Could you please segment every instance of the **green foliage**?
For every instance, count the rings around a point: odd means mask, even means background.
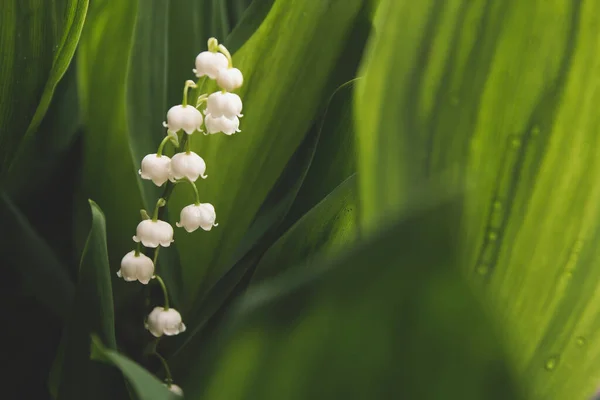
[[[55,358],[51,373],[41,372],[54,399],[173,399],[158,377],[168,376],[151,354],[156,349],[168,359],[176,382],[190,399],[304,399],[308,398],[515,399],[525,398],[568,400],[590,396],[600,378],[596,354],[598,230],[598,93],[600,7],[595,1],[339,0],[315,1],[277,0],[93,0],[87,13],[88,0],[6,1],[0,5],[0,41],[3,51],[0,72],[0,248],[13,293],[30,313],[48,311],[43,317],[23,315],[17,320],[56,321],[64,326],[62,339],[40,341]],[[159,195],[170,195],[163,218],[175,225],[181,208],[193,202],[189,187],[158,188],[138,176],[141,158],[155,151],[165,132],[166,111],[181,101],[183,82],[193,78],[194,59],[212,35],[227,46],[246,81],[239,92],[244,104],[239,135],[191,135],[191,148],[206,160],[208,179],[197,183],[202,202],[214,203],[219,226],[209,232],[175,230],[175,244],[160,253],[156,271],[165,278],[172,304],[181,312],[188,331],[156,341],[143,327],[144,316],[163,299],[158,286],[126,283],[114,274],[123,255],[130,250],[141,207],[151,211]],[[215,83],[201,78],[189,98],[217,90]],[[75,194],[69,182],[77,176]],[[24,363],[42,369],[34,359]]]
[[[36,0],[6,0],[0,6],[0,45],[3,53],[0,74],[0,181],[5,181],[14,161],[27,156],[22,153],[35,138],[36,132],[50,104],[55,88],[67,69],[75,51],[85,19],[89,0],[50,0],[41,2]]]
[[[493,333],[480,307],[453,264],[452,229],[455,202],[445,202],[438,206],[412,210],[411,216],[332,261],[327,257],[252,288],[233,309],[223,325],[200,353],[187,353],[186,360],[203,357],[204,363],[187,364],[177,373],[183,377],[187,395],[193,398],[220,399],[319,399],[342,398],[363,399],[404,398],[427,399],[451,398],[470,399],[518,399]]]
[[[382,1],[377,22],[379,30],[372,44],[356,100],[358,135],[361,216],[364,226],[372,226],[400,209],[417,187],[430,177],[442,174],[449,185],[467,188],[456,231],[462,269],[492,301],[510,345],[518,371],[533,388],[532,398],[584,399],[594,391],[600,377],[600,367],[593,357],[598,320],[596,275],[599,201],[597,189],[599,120],[597,93],[600,4],[592,1],[433,1]]]

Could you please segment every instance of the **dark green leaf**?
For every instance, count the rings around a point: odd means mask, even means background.
[[[300,219],[278,240],[269,249],[260,260],[253,278],[253,282],[261,281],[266,278],[275,276],[300,263],[310,264],[313,258],[318,256],[322,258],[324,254],[333,255],[357,238],[356,181],[355,176],[351,176]]]
[[[71,308],[74,294],[74,285],[69,276],[67,268],[58,260],[50,247],[33,229],[26,218],[4,192],[0,197],[0,218],[2,229],[0,229],[0,253],[2,253],[3,265],[17,274],[23,283],[26,293],[33,295],[38,301],[62,319],[67,319]]]
[[[114,376],[102,374],[103,370],[90,360],[90,334],[96,334],[112,349],[116,349],[112,288],[107,251],[105,218],[99,207],[90,200],[92,219],[91,229],[82,256],[72,316],[64,334],[63,340],[66,344],[63,364],[60,370],[60,383],[58,391],[58,400],[69,399],[102,398],[95,392],[98,388],[113,382]]]
[[[268,14],[275,0],[253,0],[245,10],[241,13],[242,7],[245,7],[240,4],[249,0],[231,0],[236,4],[232,7],[235,13],[235,18],[240,20],[227,38],[226,43],[230,52],[234,53],[246,42],[259,27]]]
[[[169,391],[166,386],[155,377],[142,367],[128,358],[109,348],[105,347],[97,336],[92,336],[92,350],[93,358],[111,363],[119,369],[127,379],[133,388],[139,400],[166,400],[180,398]]]
[[[0,5],[0,46],[3,54],[0,75],[0,170],[1,181],[5,180],[9,172],[19,174],[13,167],[13,161],[20,158],[34,136],[50,104],[55,88],[67,69],[75,51],[85,19],[89,0],[5,0]]]
[[[190,363],[176,372],[182,376],[188,396],[213,400],[260,399],[448,399],[467,400],[494,399],[503,400],[520,398],[512,383],[495,333],[456,265],[453,254],[454,225],[458,202],[447,202],[432,209],[427,200],[406,219],[331,261],[330,257],[314,262],[314,267],[294,269],[276,279],[270,280],[248,291],[221,328],[213,333],[212,340],[197,353],[189,352],[185,355],[192,360],[202,359],[204,363]]]

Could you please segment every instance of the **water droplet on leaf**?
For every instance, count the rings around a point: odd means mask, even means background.
[[[547,371],[553,371],[557,366],[559,362],[559,357],[557,356],[552,356],[546,361],[544,366]]]

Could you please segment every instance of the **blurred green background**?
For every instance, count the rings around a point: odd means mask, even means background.
[[[137,174],[141,158],[155,151],[166,132],[162,125],[168,108],[181,102],[181,91],[209,37],[216,37],[232,52],[234,65],[244,73],[242,131],[234,136],[194,134],[191,148],[206,160],[208,179],[199,183],[200,197],[216,206],[218,228],[186,234],[176,229],[174,245],[160,253],[158,269],[188,330],[158,343],[187,399],[510,399],[559,400],[590,399],[600,382],[600,245],[600,2],[591,0],[5,0],[0,3],[0,247],[6,330],[3,357],[7,371],[2,399],[168,399],[174,396],[160,384],[166,373],[148,351],[153,339],[143,327],[144,317],[163,296],[156,285],[127,284],[116,276],[122,256],[130,250],[141,207],[151,209],[162,192]],[[192,200],[190,190],[177,188],[169,200],[166,218],[174,225],[180,210]],[[212,82],[191,93],[192,99],[218,89]]]

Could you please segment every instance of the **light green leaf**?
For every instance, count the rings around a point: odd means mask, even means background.
[[[22,153],[33,139],[37,129],[49,106],[56,87],[70,63],[77,45],[85,19],[89,0],[50,0],[41,2],[36,0],[5,0],[0,5],[0,48],[2,48],[2,67],[0,74],[0,180],[4,181],[9,173],[19,173],[11,169],[13,161],[25,156]]]
[[[213,400],[260,399],[385,399],[390,398],[479,400],[484,398],[501,400],[521,398],[514,389],[495,334],[453,260],[452,234],[456,203],[449,202],[434,208],[427,207],[413,212],[410,217],[364,242],[332,261],[330,257],[314,262],[314,268],[298,268],[249,290],[201,350],[187,353],[189,360],[201,356],[204,363],[185,366],[176,372],[183,379],[188,397]]]
[[[532,386],[531,399],[587,399],[600,383],[598,289],[600,191],[597,184],[600,177],[600,114],[597,109],[600,98],[600,2],[586,0],[524,1],[513,0],[500,2],[382,0],[377,18],[378,34],[371,43],[370,56],[365,65],[366,79],[360,83],[356,98],[358,132],[361,217],[367,227],[400,210],[417,183],[444,172],[450,186],[472,187],[464,201],[456,231],[462,268],[492,301],[505,329],[513,359],[523,382]]]
[[[314,258],[318,256],[322,258],[324,254],[333,255],[352,242],[357,237],[358,231],[357,227],[356,180],[354,175],[341,184],[294,224],[284,235],[271,246],[261,259],[252,278],[253,282],[260,282],[267,278],[276,276],[299,263],[305,263],[309,267]]]
[[[216,208],[219,227],[210,232],[196,232],[178,237],[184,279],[191,287],[189,292],[197,292],[198,284],[202,284],[201,291],[211,287],[217,278],[225,272],[231,253],[251,223],[257,211],[291,156],[306,134],[319,105],[325,103],[323,89],[345,44],[346,37],[362,5],[362,0],[329,3],[328,8],[317,2],[295,2],[284,0],[275,3],[266,18],[253,36],[234,54],[234,65],[243,71],[246,80],[240,94],[244,102],[244,116],[241,122],[241,133],[233,136],[214,135],[192,139],[192,148],[206,160],[208,179],[202,183],[202,201],[212,203]],[[169,207],[174,215],[190,202],[189,194],[175,191]],[[318,68],[306,68],[313,63],[318,63]],[[323,36],[328,39],[315,45]]]
[[[92,354],[95,359],[108,362],[120,369],[123,374],[129,381],[138,397],[139,400],[162,400],[177,399],[179,397],[170,392],[164,384],[142,367],[128,358],[109,348],[105,347],[97,336],[92,336]]]
[[[137,0],[123,0],[117,1],[99,0],[93,2],[90,8],[88,23],[84,30],[78,52],[78,70],[81,105],[85,127],[83,138],[83,167],[79,195],[80,200],[75,203],[79,210],[75,220],[81,225],[85,220],[84,198],[93,198],[101,204],[106,215],[110,261],[111,265],[118,265],[122,256],[132,249],[133,244],[129,240],[132,236],[139,221],[139,211],[143,206],[137,175],[139,163],[134,161],[131,154],[127,127],[125,94],[129,51],[132,45],[132,37],[137,9]],[[79,236],[84,238],[85,226],[79,226]]]
[[[65,351],[62,367],[60,367],[60,383],[58,391],[58,399],[103,398],[95,391],[99,388],[89,382],[93,381],[101,387],[107,383],[97,366],[90,361],[90,334],[97,334],[111,349],[116,349],[112,288],[107,251],[105,218],[101,210],[94,202],[90,201],[92,218],[91,229],[82,256],[72,315],[63,337]],[[105,387],[105,391],[113,391],[115,387]],[[105,379],[115,379],[111,375]]]

